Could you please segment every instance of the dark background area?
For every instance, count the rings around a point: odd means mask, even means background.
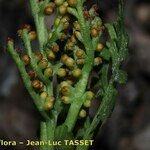
[[[127,84],[119,87],[119,94],[116,106],[112,116],[104,126],[100,133],[97,136],[95,145],[91,150],[150,150],[150,83],[150,12],[150,2],[143,0],[126,0],[125,8],[126,26],[127,31],[130,37],[129,50],[129,56],[127,61],[125,62],[124,67],[128,73],[128,80]],[[0,0],[0,139],[11,140],[20,140],[31,139],[35,140],[38,136],[39,130],[39,115],[29,95],[24,87],[15,64],[5,50],[6,40],[8,36],[15,38],[17,46],[21,45],[17,38],[17,30],[22,24],[27,23],[33,24],[32,18],[28,1],[24,0],[14,0],[8,1],[4,0]],[[107,22],[113,20],[116,16],[118,1],[114,0],[97,0],[102,18]],[[0,150],[7,149],[24,150],[28,148],[21,146],[15,147],[6,147],[4,148],[0,147]],[[97,1],[89,0],[87,4],[88,6]],[[35,150],[35,147],[27,149]]]

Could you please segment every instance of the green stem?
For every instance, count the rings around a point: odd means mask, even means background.
[[[54,141],[54,138],[55,126],[54,122],[51,120],[45,122],[41,122],[41,129],[40,136],[40,140],[46,143],[48,143],[48,141]],[[52,145],[44,144],[46,145],[42,145],[40,148],[40,150],[54,150],[54,146]]]
[[[78,114],[81,108],[84,101],[85,100],[81,100],[81,99],[85,92],[88,81],[89,75],[93,65],[94,57],[94,50],[91,40],[92,42],[90,35],[90,29],[84,18],[83,13],[83,2],[79,0],[78,1],[77,8],[78,16],[78,20],[80,24],[81,28],[81,33],[83,40],[84,48],[85,46],[87,56],[86,57],[85,64],[82,70],[82,76],[78,83],[77,84],[75,88],[76,94],[72,103],[69,110],[67,117],[65,121],[65,123],[68,127],[68,130],[71,131],[72,131],[75,125],[76,121],[78,117]]]
[[[25,86],[28,91],[33,99],[36,106],[39,111],[43,117],[47,120],[49,120],[49,116],[44,112],[41,98],[40,97],[34,90],[32,87],[31,83],[30,78],[27,73],[23,62],[21,60],[19,56],[15,50],[14,47],[14,43],[10,41],[8,41],[7,48],[8,51],[12,57],[16,64],[19,70]]]
[[[74,98],[73,103],[72,103],[68,112],[68,114],[66,118],[65,123],[68,127],[68,130],[71,131],[72,131],[73,127],[74,128],[76,121],[78,117],[78,112],[79,114],[80,108],[81,108],[83,103],[84,103],[84,99],[81,97],[84,95],[88,80],[89,74],[89,68],[90,67],[85,67],[84,71],[82,71],[82,77],[79,82],[75,89],[76,92],[74,93],[77,93]],[[87,70],[85,69],[87,68]]]
[[[31,45],[28,34],[26,30],[23,30],[22,37],[25,47],[27,50],[27,52],[30,58],[31,64],[31,66],[36,73],[40,79],[41,80],[47,85],[51,84],[50,83],[50,80],[43,75],[42,70],[38,67],[37,62],[38,61],[36,61],[31,48]]]
[[[41,122],[40,131],[40,140],[43,142],[47,142],[47,132],[46,123],[45,122]],[[47,150],[47,145],[45,144],[46,145],[41,145],[40,148],[40,150]]]
[[[38,36],[40,51],[41,49],[42,54],[44,54],[43,47],[47,40],[48,36],[46,26],[45,28],[44,15],[42,11],[41,13],[40,7],[36,1],[37,0],[30,0],[31,10],[32,10],[32,14],[34,18],[35,23]]]
[[[68,127],[68,131],[71,132],[75,125],[76,121],[78,117],[77,118],[80,109],[82,105],[81,103],[80,106],[77,102],[75,103],[76,102],[72,103],[68,112],[67,119],[66,117],[65,123]]]
[[[53,141],[54,141],[55,125],[55,124],[53,120],[46,122],[47,130],[47,140],[50,141],[48,140]],[[53,145],[49,145],[48,148],[48,150],[54,150],[54,146]]]

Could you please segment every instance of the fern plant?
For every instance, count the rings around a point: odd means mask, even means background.
[[[26,24],[22,28],[18,30],[18,34],[22,40],[24,45],[24,53],[23,55],[16,51],[13,40],[8,38],[7,49],[17,66],[19,70],[25,86],[32,98],[36,106],[42,117],[41,120],[41,127],[40,140],[45,142],[45,144],[40,146],[40,150],[74,150],[88,150],[91,144],[83,144],[79,143],[73,144],[49,145],[46,141],[81,140],[91,140],[97,131],[96,130],[102,126],[111,114],[115,105],[115,101],[117,93],[116,87],[117,83],[121,84],[126,82],[127,76],[126,72],[120,68],[122,63],[126,58],[128,53],[127,47],[128,43],[128,37],[124,27],[123,7],[123,3],[121,0],[119,6],[119,11],[117,20],[112,23],[104,23],[99,16],[96,5],[94,5],[89,9],[85,9],[84,4],[85,0],[30,0],[30,4],[35,24],[36,31],[32,30],[31,26]],[[92,102],[97,99],[100,103],[100,104],[94,117],[89,116],[88,112]],[[45,23],[45,16],[48,16],[55,13],[55,17],[53,25],[51,29],[47,29]],[[34,50],[32,44],[36,39],[39,44],[39,50]],[[104,31],[108,36],[106,41],[103,40]],[[96,73],[96,79],[91,75]]]

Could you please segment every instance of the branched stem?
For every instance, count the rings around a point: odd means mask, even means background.
[[[19,70],[25,86],[32,98],[37,108],[43,117],[41,124],[40,140],[46,143],[40,146],[40,150],[74,150],[88,150],[90,146],[82,145],[74,146],[61,144],[61,147],[47,144],[51,141],[59,140],[62,141],[69,139],[76,139],[91,140],[95,134],[96,130],[104,124],[111,114],[115,105],[115,99],[117,94],[116,85],[117,83],[121,84],[126,82],[127,78],[126,72],[121,69],[121,63],[126,59],[128,52],[128,37],[124,28],[123,5],[122,0],[120,0],[119,11],[119,16],[116,22],[104,25],[97,12],[97,8],[94,4],[88,11],[84,6],[85,0],[57,0],[53,1],[47,0],[30,0],[31,9],[35,24],[36,30],[31,32],[31,25],[26,25],[18,32],[23,41],[26,53],[20,58],[19,53],[15,50],[13,40],[9,39],[7,47],[8,51],[15,62]],[[95,96],[102,100],[94,117],[92,118],[88,115],[88,111]],[[49,32],[45,25],[45,15],[50,15],[56,12],[54,24]],[[39,50],[36,54],[32,48],[32,41],[36,39],[36,33],[37,32],[39,46]],[[103,30],[105,29],[109,39],[103,44],[101,40],[103,37]],[[76,124],[79,117],[83,123],[78,131]],[[97,76],[97,84],[93,79],[93,71]],[[82,118],[86,118],[86,121],[82,120]],[[35,36],[31,36],[33,32]]]

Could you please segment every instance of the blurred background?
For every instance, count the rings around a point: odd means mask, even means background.
[[[150,150],[150,1],[146,0],[126,0],[125,7],[126,25],[126,29],[130,37],[129,50],[129,56],[127,61],[125,62],[124,67],[128,73],[128,80],[127,84],[119,87],[119,94],[116,106],[111,118],[110,118],[96,138],[95,144],[91,150]],[[9,140],[18,140],[33,139],[33,140],[37,139],[39,131],[39,115],[31,99],[23,85],[22,81],[18,73],[18,71],[14,63],[5,50],[6,40],[8,36],[13,37],[16,41],[16,45],[20,46],[20,41],[17,40],[17,30],[23,23],[28,23],[33,25],[33,21],[30,10],[29,2],[24,0],[14,0],[8,1],[4,0],[0,0],[0,139]],[[86,5],[90,5],[96,3],[99,5],[101,17],[107,22],[114,20],[117,11],[118,1],[116,0],[88,0]],[[18,146],[16,147],[0,147],[0,150],[28,150],[23,146]],[[36,150],[35,146],[34,148],[28,148],[30,150]]]

